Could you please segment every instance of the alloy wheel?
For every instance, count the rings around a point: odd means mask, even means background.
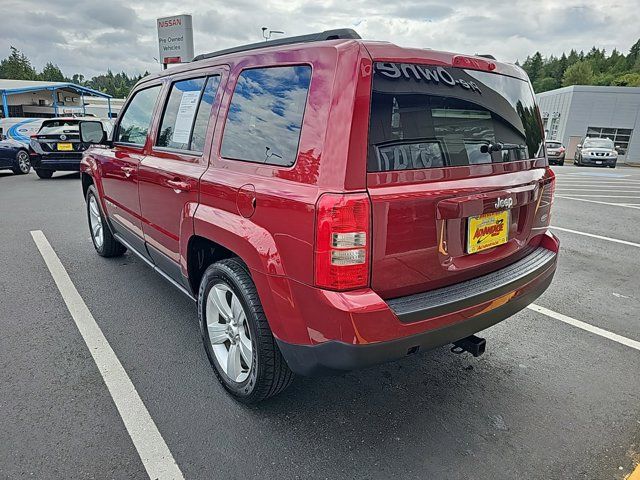
[[[23,173],[28,173],[31,167],[30,162],[29,154],[22,150],[18,152],[17,157],[18,166],[19,170]]]
[[[206,307],[206,321],[210,344],[220,369],[234,382],[241,383],[248,378],[253,362],[253,351],[250,332],[246,314],[236,294],[226,285],[221,282],[213,286],[208,293]]]
[[[98,205],[96,199],[94,195],[89,195],[89,217],[91,233],[94,241],[97,248],[101,248],[104,242],[103,229],[102,219]]]

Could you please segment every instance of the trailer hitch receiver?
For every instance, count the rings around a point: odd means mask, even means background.
[[[472,354],[474,357],[478,357],[484,354],[486,346],[486,339],[478,337],[472,334],[471,336],[464,338],[453,343],[454,346],[451,349],[452,352],[458,354],[462,353],[465,351]]]

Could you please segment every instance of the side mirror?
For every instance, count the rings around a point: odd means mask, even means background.
[[[101,122],[97,121],[80,121],[79,124],[79,129],[81,142],[85,143],[94,144],[107,144],[107,135]]]
[[[579,144],[575,147],[579,149],[582,148],[582,144]]]

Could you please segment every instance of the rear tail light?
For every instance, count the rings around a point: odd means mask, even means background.
[[[323,194],[318,201],[316,207],[315,272],[315,284],[319,287],[334,290],[348,290],[365,287],[369,284],[370,243],[370,205],[368,196],[364,194]]]
[[[556,180],[555,175],[551,169],[547,169],[547,172],[545,176],[541,181],[541,192],[537,204],[535,215],[533,228],[542,228],[550,226],[551,216],[551,208],[554,200],[555,184]]]

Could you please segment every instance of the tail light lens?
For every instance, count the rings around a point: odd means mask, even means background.
[[[541,181],[541,187],[542,191],[538,200],[534,221],[533,228],[545,228],[550,225],[551,217],[551,208],[554,200],[555,184],[556,180],[555,175],[551,169],[547,169],[547,172],[545,176]]]
[[[370,203],[367,194],[323,194],[318,201],[316,207],[315,270],[315,285],[322,288],[342,291],[365,287],[369,284],[370,243]]]

